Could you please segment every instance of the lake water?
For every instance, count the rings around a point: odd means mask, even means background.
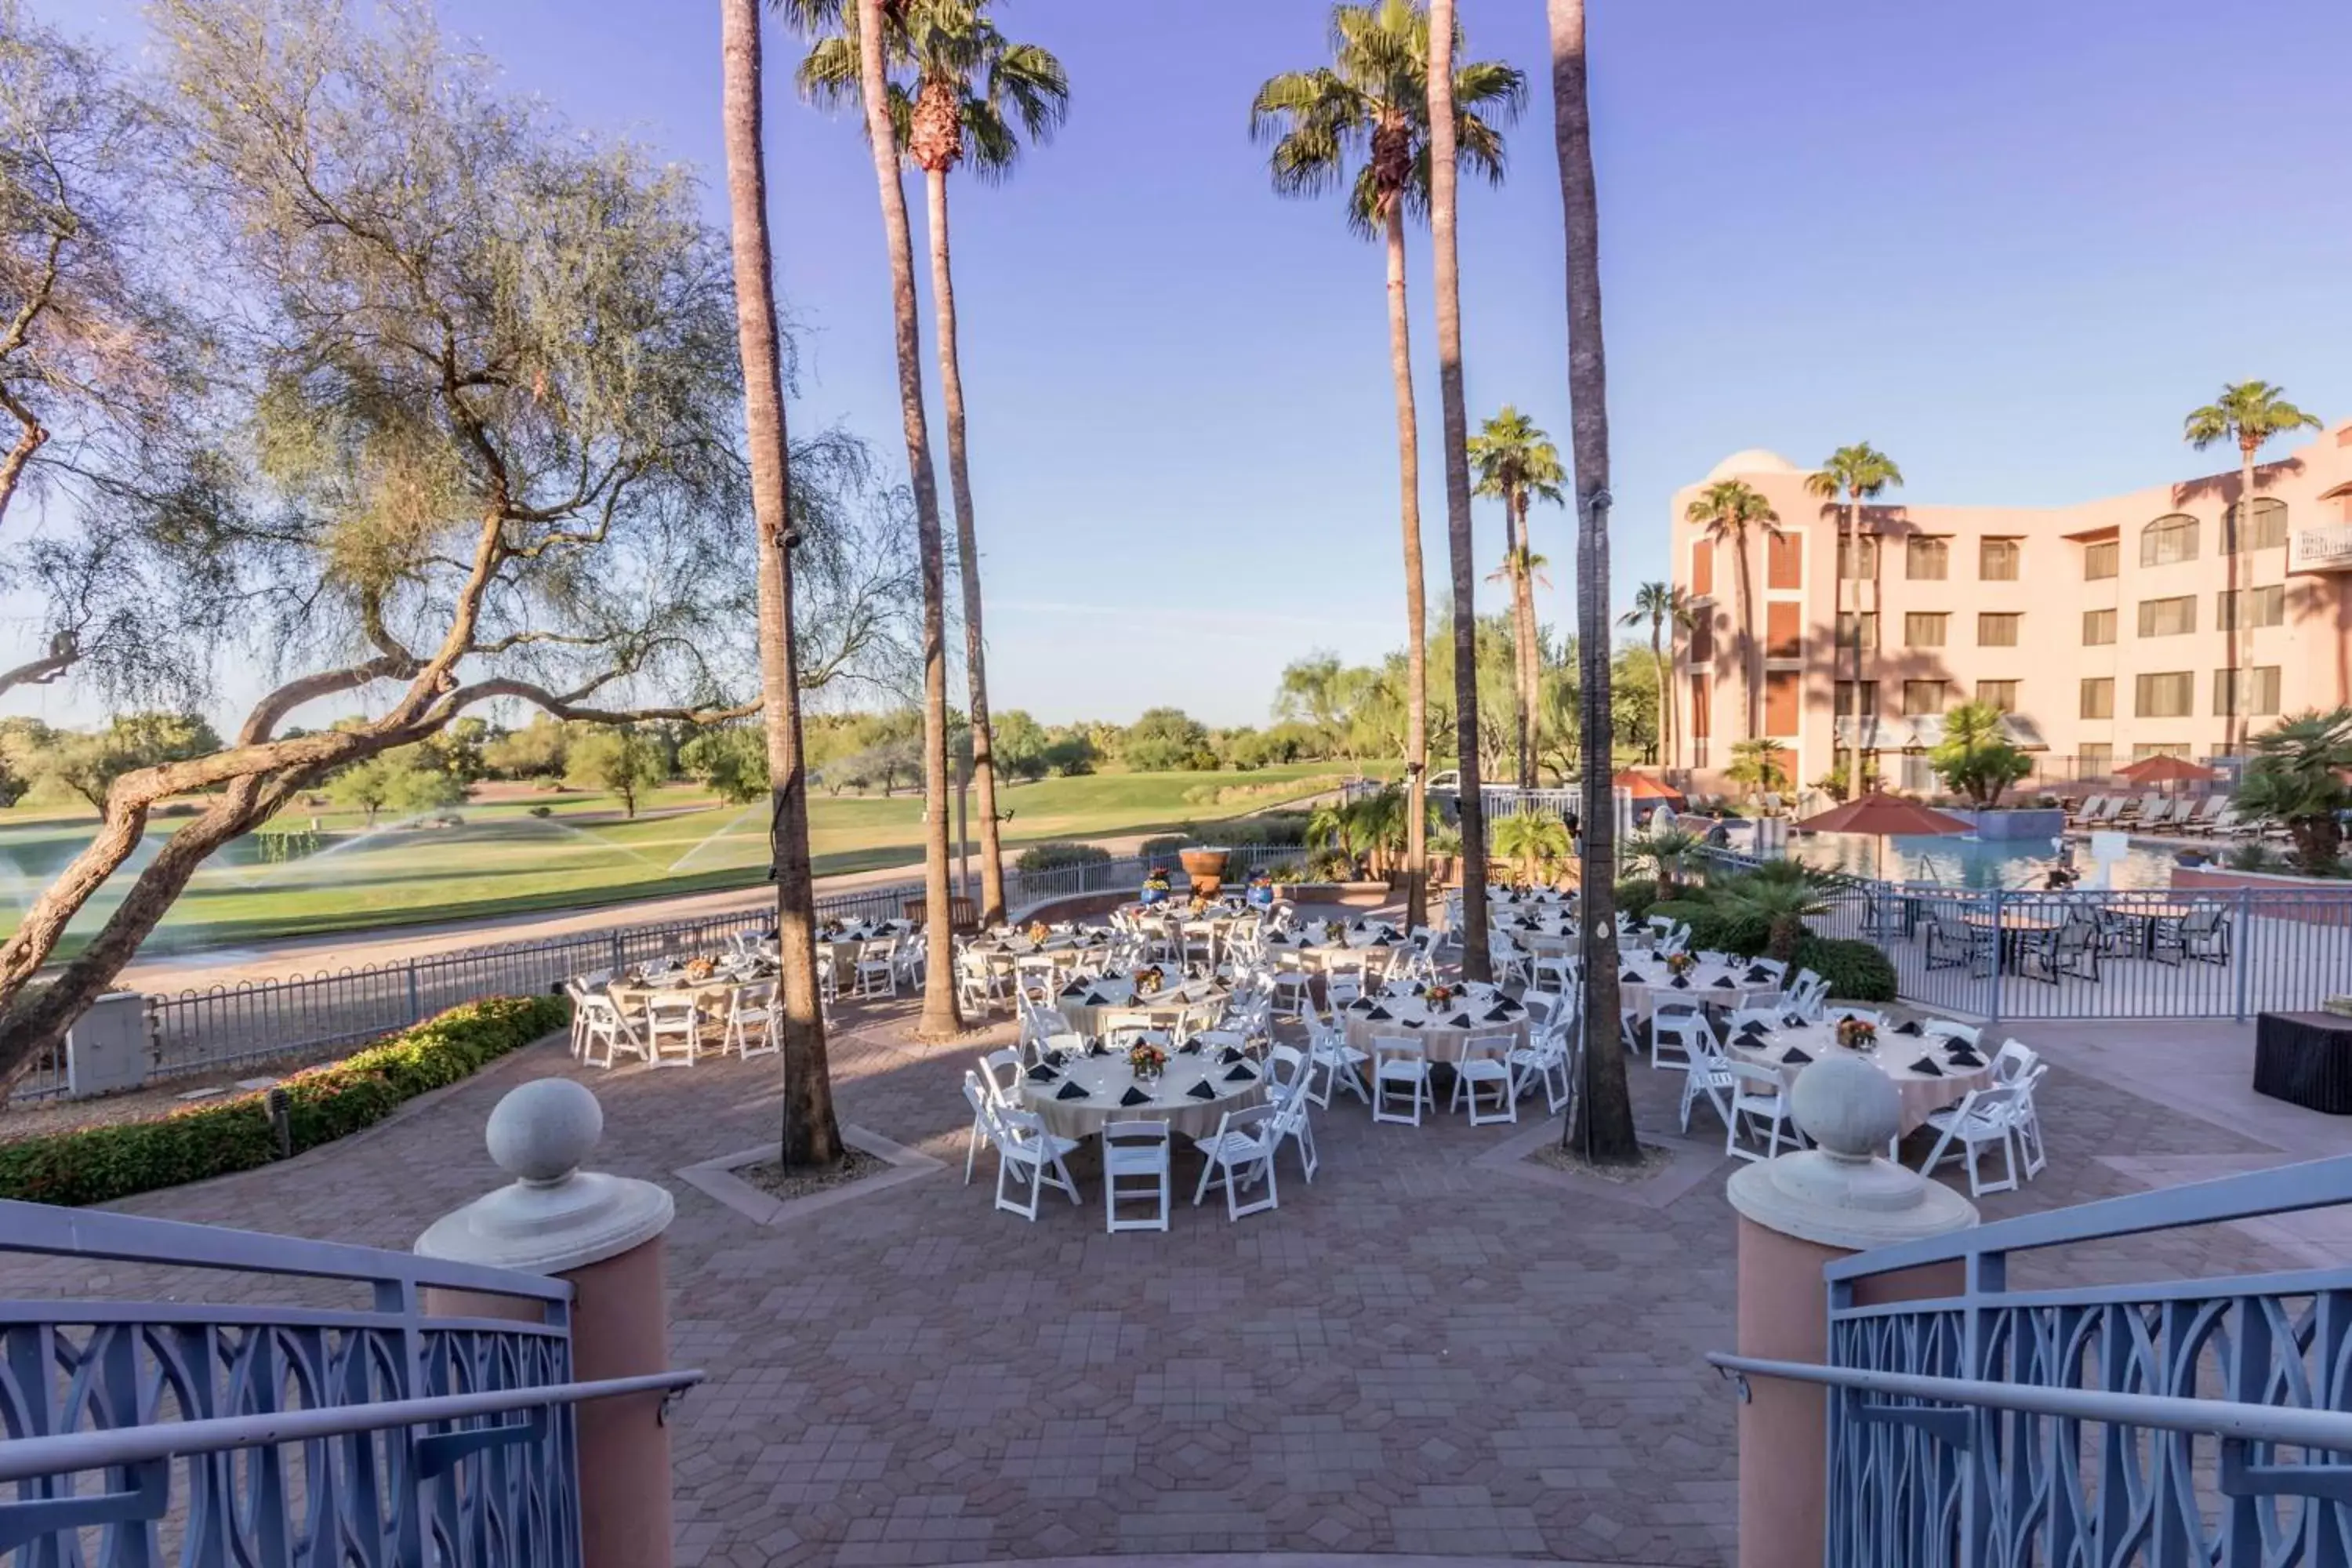
[[[1790,857],[1810,866],[1888,880],[1975,888],[2040,889],[2058,857],[2048,841],[1986,842],[1965,837],[1896,837],[1881,840],[1855,835],[1822,834],[1788,839]],[[2135,846],[2113,867],[2111,885],[2119,889],[2168,889],[2174,864],[2169,852]],[[2075,867],[2088,880],[2094,869],[2085,845],[2075,844]]]

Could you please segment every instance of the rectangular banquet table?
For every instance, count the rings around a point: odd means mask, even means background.
[[[2352,1019],[2326,1012],[2259,1014],[2252,1087],[2256,1092],[2332,1115],[2352,1115]]]

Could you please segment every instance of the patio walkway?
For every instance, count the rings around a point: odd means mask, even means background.
[[[767,1230],[674,1179],[677,1169],[769,1138],[778,1113],[773,1060],[590,1075],[608,1115],[599,1167],[665,1182],[679,1197],[669,1249],[675,1363],[709,1372],[676,1415],[682,1565],[942,1563],[1123,1553],[1388,1552],[1465,1557],[1538,1555],[1599,1563],[1717,1564],[1730,1560],[1734,1510],[1733,1397],[1700,1358],[1732,1342],[1732,1225],[1717,1139],[1685,1144],[1672,1178],[1633,1189],[1520,1179],[1492,1158],[1511,1129],[1375,1127],[1352,1105],[1318,1119],[1324,1171],[1311,1188],[1284,1169],[1281,1210],[1229,1226],[1218,1207],[1180,1208],[1172,1235],[1103,1235],[1099,1208],[1051,1207],[1038,1225],[991,1212],[986,1185],[961,1183],[966,1114],[956,1086],[973,1049],[921,1050],[897,1038],[905,1008],[836,1037],[835,1064],[842,1117],[950,1163],[947,1171]],[[126,1204],[136,1212],[402,1247],[437,1215],[498,1184],[480,1131],[496,1098],[525,1077],[575,1070],[556,1045],[539,1047],[373,1132],[281,1167]],[[2055,1040],[2042,1105],[2053,1165],[2029,1191],[1986,1200],[1988,1217],[2136,1189],[2183,1169],[2278,1163],[2352,1142],[2326,1118],[2275,1125],[2183,1113],[2116,1082],[2090,1043]],[[2222,1227],[2033,1261],[2040,1278],[2102,1279],[2292,1266],[2297,1237]],[[0,1293],[187,1291],[191,1280],[13,1266]],[[1644,1129],[1672,1127],[1671,1076],[1633,1072]]]

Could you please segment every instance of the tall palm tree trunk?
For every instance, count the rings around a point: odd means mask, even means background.
[[[1457,231],[1457,132],[1453,88],[1455,0],[1433,0],[1430,11],[1429,87],[1432,223],[1453,605],[1461,837],[1463,841],[1463,968],[1465,978],[1484,982],[1491,978],[1487,928],[1486,825],[1481,789],[1476,654],[1475,575],[1462,340]]]
[[[885,0],[858,0],[861,83],[868,141],[875,164],[891,272],[898,384],[911,485],[916,505],[922,595],[923,740],[927,963],[919,1035],[933,1039],[961,1033],[961,1022],[954,985],[950,870],[943,542],[936,480],[929,444],[909,223],[888,104],[884,53]]]
[[[1524,732],[1519,759],[1519,787],[1529,791],[1537,786],[1537,760],[1540,746],[1540,675],[1542,654],[1540,631],[1534,608],[1532,552],[1528,498],[1521,491],[1516,501],[1518,516],[1517,535],[1522,562],[1515,578],[1515,612],[1518,635],[1518,673]]]
[[[2241,438],[2242,468],[2237,525],[2234,536],[2224,542],[2236,547],[2227,552],[2227,590],[2231,607],[2225,662],[2231,670],[2231,701],[2225,718],[2224,752],[2236,754],[2247,728],[2245,718],[2249,695],[2248,672],[2242,668],[2242,644],[2244,607],[2241,596],[2242,563],[2251,535],[2257,444]]]
[[[1866,712],[1864,699],[1864,616],[1857,586],[1851,650],[1851,676],[1854,718],[1854,739],[1849,750],[1849,767],[1845,795],[1848,800],[1857,799],[1864,790],[1864,738],[1874,734],[1875,706]],[[1862,501],[1858,495],[1851,498],[1847,510],[1847,530],[1853,550],[1858,552],[1862,537]],[[1869,613],[1875,616],[1876,560],[1874,549],[1874,600]],[[1844,565],[1841,562],[1839,582],[1843,591]]]
[[[1659,759],[1663,769],[1672,766],[1668,760],[1671,731],[1671,679],[1662,642],[1663,617],[1654,616],[1651,619],[1651,645],[1659,693],[1659,721],[1660,734]]]
[[[984,927],[1000,923],[1006,916],[992,723],[986,685],[982,596],[968,463],[965,418],[950,258],[947,171],[929,170],[926,178],[936,330],[947,430],[949,482],[958,542],[971,742],[971,773],[979,809],[982,868],[981,921]]]
[[[757,605],[761,674],[772,804],[771,848],[776,889],[782,997],[781,1061],[784,1078],[780,1159],[787,1170],[836,1164],[844,1152],[833,1102],[817,974],[806,775],[799,701],[797,653],[793,618],[788,445],[764,178],[761,45],[758,0],[723,0],[723,114],[740,358],[744,374],[747,437],[757,539]]]
[[[1391,201],[1385,220],[1388,310],[1397,415],[1403,563],[1408,625],[1405,763],[1406,829],[1405,870],[1407,929],[1427,923],[1427,723],[1425,590],[1419,497],[1420,488],[1418,424],[1412,374],[1403,210],[1402,201]]]
[[[1609,436],[1598,247],[1598,212],[1587,93],[1583,0],[1548,0],[1559,163],[1565,227],[1572,449],[1579,523],[1577,585],[1584,817],[1580,918],[1583,974],[1581,1089],[1563,1141],[1596,1163],[1633,1163],[1640,1157],[1622,1052],[1617,1046],[1620,993],[1614,906],[1615,815],[1611,761],[1611,669],[1609,657]]]
[[[1518,512],[1512,494],[1507,491],[1505,501],[1506,545],[1503,571],[1512,596],[1514,730],[1518,787],[1529,787],[1527,777],[1531,766],[1529,725],[1531,717],[1526,678],[1528,624],[1519,608],[1519,591],[1523,576]]]
[[[1885,637],[1887,628],[1876,620],[1883,614],[1883,539],[1874,531],[1868,535],[1873,546],[1869,553],[1871,598],[1869,611],[1877,627],[1877,637],[1869,650],[1867,668],[1873,677],[1878,672],[1878,643]],[[1857,602],[1854,671],[1856,701],[1859,707],[1864,679],[1865,663],[1861,634],[1862,621],[1861,607]],[[1859,499],[1855,504],[1854,535],[1857,551],[1864,535],[1867,512]],[[1858,795],[1866,755],[1874,754],[1874,750],[1866,753],[1858,742],[1855,751],[1853,788]]]
[[[1737,554],[1737,577],[1740,629],[1740,658],[1745,728],[1744,739],[1754,740],[1760,732],[1760,682],[1757,643],[1753,617],[1752,584],[1745,528],[1740,528],[1730,536]]]
[[[1858,679],[1850,686],[1854,740],[1851,752],[1838,732],[1840,719],[1836,707],[1835,688],[1840,682],[1838,667],[1845,650],[1843,637],[1845,609],[1845,565],[1852,530],[1851,504],[1840,509],[1832,580],[1832,769],[1834,775],[1844,759],[1844,784],[1838,791],[1844,799],[1852,800],[1859,773],[1859,742],[1862,731],[1861,690]],[[1857,616],[1855,639],[1859,643],[1859,620]]]

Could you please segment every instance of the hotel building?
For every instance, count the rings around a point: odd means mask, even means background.
[[[1807,472],[1769,451],[1742,450],[1673,499],[1673,581],[1691,595],[1696,624],[1679,639],[1675,661],[1679,766],[1697,790],[1719,788],[1735,743],[1748,735],[1748,683],[1754,683],[1755,732],[1784,742],[1800,788],[1829,773],[1834,751],[1861,742],[1888,788],[1933,790],[1925,753],[1940,738],[1941,714],[1965,700],[1990,700],[2010,713],[2012,736],[2037,754],[2037,783],[2100,779],[2115,767],[2160,752],[2200,758],[2225,755],[2233,708],[2242,734],[2257,734],[2285,714],[2352,702],[2352,421],[2257,467],[2254,502],[2242,524],[2236,469],[2072,507],[2021,510],[1893,503],[1864,507],[1859,537],[1840,556],[1841,506],[1810,493]],[[1765,496],[1778,518],[1777,535],[1750,529],[1748,548],[1754,642],[1744,661],[1735,547],[1685,517],[1707,483],[1738,478]],[[1860,639],[1859,683],[1851,639]]]

